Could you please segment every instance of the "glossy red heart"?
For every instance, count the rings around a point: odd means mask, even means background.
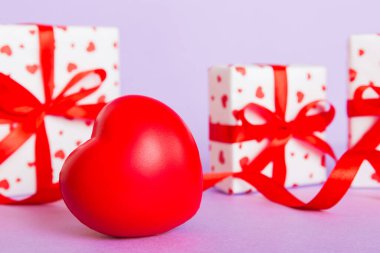
[[[189,130],[179,116],[167,106],[156,100],[141,96],[126,96],[115,100],[102,109],[96,120],[91,139],[80,146],[68,156],[64,164],[60,176],[60,181],[63,198],[69,209],[82,223],[99,232],[116,237],[134,237],[158,234],[169,230],[187,221],[196,213],[200,205],[202,193],[202,172],[199,154],[196,144]]]

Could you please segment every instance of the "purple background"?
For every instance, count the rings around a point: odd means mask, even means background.
[[[121,70],[124,93],[148,95],[163,101],[179,113],[190,127],[198,143],[204,167],[208,169],[208,107],[207,68],[215,64],[244,63],[306,64],[325,65],[328,69],[328,94],[338,110],[338,114],[334,123],[330,129],[330,142],[336,147],[345,148],[347,133],[345,103],[347,71],[347,44],[349,33],[375,33],[380,25],[374,21],[378,17],[380,5],[373,1],[335,1],[325,0],[313,1],[291,0],[283,1],[267,0],[263,1],[241,0],[188,0],[184,1],[170,0],[123,0],[92,1],[94,0],[34,1],[23,1],[3,1],[0,23],[19,23],[36,22],[52,24],[118,26],[121,33]]]
[[[347,80],[347,44],[349,33],[376,33],[379,28],[378,20],[380,5],[377,1],[340,1],[322,0],[316,1],[232,0],[166,0],[118,0],[97,1],[91,0],[39,1],[5,1],[1,2],[0,23],[22,23],[35,22],[53,24],[118,26],[121,33],[121,72],[124,94],[142,94],[154,97],[166,103],[179,113],[190,127],[198,143],[204,167],[208,168],[208,109],[207,68],[215,64],[238,63],[316,64],[328,67],[328,94],[338,110],[338,114],[329,132],[330,141],[341,153],[345,147],[347,134],[345,105]],[[77,222],[60,203],[39,207],[16,208],[12,207],[0,207],[1,222],[0,247],[9,250],[37,249],[51,252],[59,250],[83,253],[82,248],[92,252],[117,250],[121,248],[152,252],[160,248],[164,251],[239,251],[292,251],[325,252],[335,250],[375,252],[380,244],[376,235],[380,222],[377,216],[379,199],[365,192],[355,193],[337,208],[328,213],[305,213],[277,206],[264,200],[258,194],[231,198],[211,192],[206,194],[201,211],[189,224],[162,236],[139,240],[122,241],[96,236]],[[42,220],[37,219],[36,212],[41,213]],[[356,233],[350,232],[354,227]]]

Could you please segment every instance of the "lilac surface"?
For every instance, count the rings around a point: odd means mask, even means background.
[[[75,219],[65,207],[62,201],[42,206],[28,206],[22,207],[0,206],[1,221],[0,244],[0,252],[151,252],[269,252],[378,252],[380,244],[378,238],[380,223],[378,212],[380,197],[377,192],[368,190],[352,190],[340,205],[328,212],[312,212],[298,211],[273,204],[257,194],[253,194],[237,196],[227,196],[215,191],[205,193],[201,208],[197,215],[186,224],[162,235],[137,239],[116,239],[104,236],[90,230]],[[317,189],[314,187],[295,190],[295,192],[303,196],[310,195]]]
[[[228,63],[275,63],[320,64],[328,67],[328,95],[339,111],[330,133],[330,141],[341,154],[346,143],[347,131],[345,113],[347,42],[350,33],[377,33],[379,28],[377,20],[380,4],[376,1],[295,1],[205,0],[169,1],[149,0],[105,1],[82,0],[48,1],[25,1],[2,1],[0,23],[25,23],[32,22],[77,25],[110,25],[119,27],[121,31],[121,67],[124,92],[148,95],[161,100],[169,105],[181,115],[193,132],[200,149],[204,168],[208,167],[208,150],[207,130],[208,120],[207,68],[213,64]],[[44,206],[16,207],[0,206],[1,225],[0,240],[0,252],[110,252],[114,251],[153,252],[328,252],[336,251],[349,252],[377,252],[380,245],[377,235],[380,225],[378,214],[380,195],[374,191],[352,191],[339,206],[327,212],[302,212],[274,205],[259,195],[229,197],[214,192],[206,193],[201,210],[196,217],[184,226],[161,236],[141,239],[115,240],[92,233],[72,217],[61,202]],[[300,190],[309,195],[314,188]]]

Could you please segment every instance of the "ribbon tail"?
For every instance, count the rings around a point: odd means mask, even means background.
[[[273,155],[273,168],[272,177],[275,182],[280,185],[284,185],[285,183],[287,170],[285,158],[284,156],[285,152],[285,147],[286,146],[282,145],[275,148],[271,148],[267,149],[273,151],[269,153]]]
[[[375,168],[377,172],[380,172],[380,157],[377,153],[374,155],[368,152],[358,152],[351,150],[349,150],[340,158],[326,182],[314,198],[310,201],[306,203],[300,200],[291,193],[283,186],[278,184],[273,180],[259,173],[255,175],[250,173],[241,173],[237,176],[247,181],[251,184],[268,199],[276,203],[293,208],[307,210],[321,210],[328,209],[336,205],[341,200],[348,190],[358,171],[363,161],[368,159],[368,160]]]
[[[235,174],[232,172],[223,172],[219,173],[207,173],[203,175],[203,191],[204,191],[212,187],[216,184],[225,179],[228,177],[232,176]]]
[[[24,205],[27,204],[41,204],[56,201],[62,198],[60,192],[59,183],[52,183],[53,176],[53,172],[51,164],[50,149],[46,132],[45,123],[41,123],[40,127],[37,129],[36,136],[35,156],[36,160],[35,162],[36,166],[36,193],[33,195],[21,201],[12,199],[4,196],[0,196],[0,204]]]

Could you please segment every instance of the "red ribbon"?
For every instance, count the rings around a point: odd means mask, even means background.
[[[23,86],[14,80],[8,75],[0,73],[0,123],[11,124],[16,123],[15,127],[11,129],[8,135],[0,141],[0,165],[7,159],[34,134],[36,135],[35,148],[36,184],[36,193],[26,199],[20,201],[16,201],[1,195],[0,196],[0,204],[34,204],[50,202],[60,199],[61,196],[58,183],[53,184],[52,179],[53,170],[52,170],[50,150],[46,130],[44,119],[46,115],[60,116],[72,119],[94,119],[105,104],[104,103],[81,105],[77,104],[79,101],[93,93],[100,87],[106,77],[106,72],[101,69],[95,69],[81,72],[77,74],[66,84],[61,92],[53,99],[53,92],[55,87],[54,80],[54,53],[55,41],[53,28],[49,26],[38,25],[40,53],[40,62],[44,92],[45,102],[41,102]],[[91,88],[83,89],[77,92],[70,92],[71,89],[75,87],[84,79],[91,75],[95,75],[99,77],[100,81]]]
[[[272,112],[256,104],[251,104],[239,111],[242,126],[232,127],[211,125],[211,132],[210,136],[212,140],[221,141],[229,142],[268,138],[269,144],[251,163],[247,164],[247,159],[241,159],[242,171],[237,172],[212,173],[204,175],[204,191],[227,177],[231,176],[243,179],[249,183],[271,201],[290,207],[301,209],[314,210],[328,209],[338,203],[348,190],[359,169],[362,162],[367,159],[375,168],[380,161],[380,151],[373,150],[380,141],[379,129],[380,125],[379,120],[355,147],[347,151],[337,162],[329,177],[317,195],[310,201],[306,203],[298,199],[285,188],[283,183],[286,171],[284,155],[284,148],[289,138],[293,137],[310,145],[335,159],[332,148],[324,141],[314,135],[314,131],[323,131],[332,120],[334,116],[334,110],[332,106],[327,110],[310,116],[310,110],[321,102],[315,101],[303,107],[293,121],[285,123],[284,114],[286,108],[287,94],[285,86],[287,85],[286,68],[275,66],[274,70],[275,80],[275,97],[276,111]],[[244,115],[246,110],[251,110],[267,120],[267,124],[259,126],[250,124]],[[272,178],[267,177],[260,172],[272,160],[274,168]],[[360,105],[355,105],[359,111]],[[220,134],[215,132],[220,129]],[[356,96],[356,102],[360,100]],[[231,132],[225,128],[231,128]],[[377,138],[371,138],[377,134]],[[369,142],[374,145],[368,146]],[[274,174],[279,172],[280,176]]]

